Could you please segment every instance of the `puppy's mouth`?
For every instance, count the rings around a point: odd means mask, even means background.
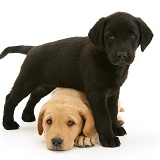
[[[50,150],[57,151],[64,151],[62,148],[58,147],[54,147]]]
[[[122,60],[117,63],[113,65],[122,66],[129,65],[131,63],[128,63],[123,60]]]
[[[73,147],[70,148],[66,147],[68,148],[61,146],[62,147],[55,146],[51,146],[53,147],[48,150],[55,151],[66,151],[71,149]]]
[[[114,65],[121,66],[130,65],[130,63],[129,63],[124,60],[115,60],[111,59],[110,62]]]

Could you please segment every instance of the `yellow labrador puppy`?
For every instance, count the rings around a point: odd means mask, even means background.
[[[52,93],[51,99],[43,105],[39,114],[38,119],[38,132],[40,136],[44,132],[45,141],[48,149],[53,150],[67,150],[71,149],[74,145],[80,147],[89,147],[93,146],[96,142],[97,138],[98,138],[96,133],[94,121],[90,107],[85,95],[85,94],[79,91],[73,89],[63,88],[56,88]],[[121,118],[119,122],[121,126],[124,122]]]

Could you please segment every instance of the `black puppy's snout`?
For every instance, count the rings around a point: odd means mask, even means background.
[[[118,58],[122,60],[127,58],[128,54],[127,52],[118,52],[117,55]]]
[[[59,137],[54,137],[56,138],[52,138],[51,141],[53,145],[57,147],[62,145],[63,141],[64,140]]]

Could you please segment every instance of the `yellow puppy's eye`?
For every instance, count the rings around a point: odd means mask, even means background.
[[[53,120],[49,119],[45,122],[47,122],[47,124],[52,124],[52,121]]]
[[[68,121],[67,124],[69,126],[71,126],[75,124],[73,121]]]

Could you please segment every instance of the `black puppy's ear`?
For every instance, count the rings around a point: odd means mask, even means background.
[[[101,20],[100,18],[98,22],[96,22],[96,23],[90,30],[88,34],[89,37],[91,41],[99,50],[103,50],[103,43],[104,35],[103,37],[105,22],[106,18],[101,18]]]
[[[140,30],[140,37],[141,51],[143,52],[147,46],[148,46],[151,41],[153,37],[153,34],[151,30],[150,29],[142,19],[138,18],[137,19]]]

